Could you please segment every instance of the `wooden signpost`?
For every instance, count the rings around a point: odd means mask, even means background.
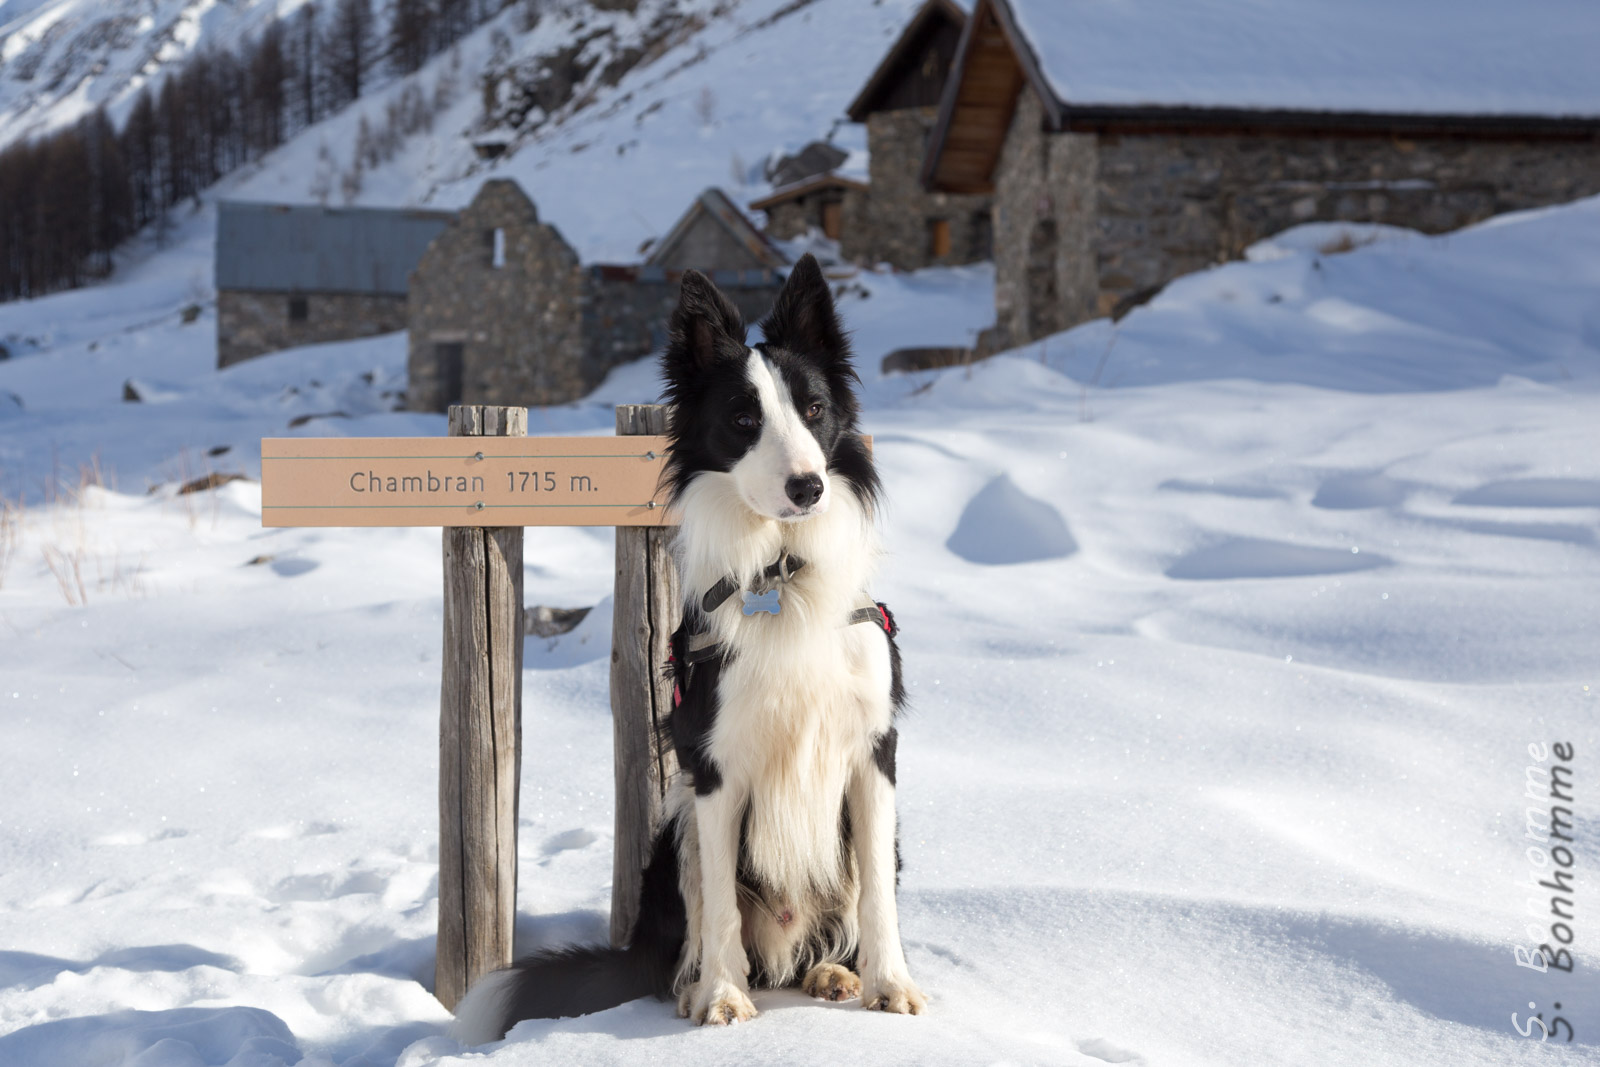
[[[637,913],[639,881],[675,757],[657,743],[657,728],[671,707],[666,648],[679,611],[675,572],[667,551],[667,512],[659,485],[666,443],[664,409],[653,404],[617,407],[617,437],[526,437],[526,409],[472,405],[449,409],[450,438],[262,439],[262,522],[264,526],[443,526],[444,620],[440,734],[439,930],[435,993],[451,1010],[478,976],[511,963],[515,911],[522,654],[522,526],[616,525],[617,538],[611,683],[616,791],[612,940],[621,945]]]

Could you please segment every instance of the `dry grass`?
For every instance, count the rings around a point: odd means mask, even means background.
[[[208,454],[201,453],[193,457],[188,449],[184,449],[177,458],[175,471],[170,464],[167,469],[168,481],[176,483],[178,488],[169,499],[181,507],[190,530],[196,529],[202,518],[207,518],[214,529],[219,518],[220,502],[216,493],[211,491],[231,481],[243,479],[243,475],[219,470],[213,467]]]
[[[142,579],[144,558],[130,564],[119,552],[104,554],[91,545],[85,513],[94,500],[93,489],[114,489],[115,479],[96,454],[89,462],[79,465],[75,480],[66,478],[57,463],[52,462],[52,475],[43,487],[47,506],[33,525],[44,540],[39,552],[68,606],[84,607],[93,593],[121,592],[129,596],[142,596],[145,591]],[[25,512],[23,502],[0,501],[0,582],[4,578],[5,565],[15,557],[23,542]],[[48,519],[48,529],[39,531],[39,523]]]
[[[48,568],[56,579],[63,596],[70,606],[85,606],[88,598],[83,575],[83,567],[86,550],[81,542],[69,548],[63,548],[53,545],[42,546],[41,552]]]
[[[21,541],[25,509],[24,502],[20,499],[13,502],[0,497],[0,588],[4,588],[6,575],[10,562],[14,556]]]
[[[1319,247],[1319,253],[1326,255],[1332,255],[1346,253],[1371,244],[1375,243],[1377,239],[1376,234],[1358,238],[1348,231],[1343,231],[1335,238],[1325,243]]]

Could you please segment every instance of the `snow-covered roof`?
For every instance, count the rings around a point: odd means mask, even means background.
[[[1600,116],[1600,4],[1585,0],[993,0],[999,12],[1026,42],[1049,89],[1064,106],[1174,107],[1452,115]]]
[[[1031,90],[1041,102],[1047,128],[1276,129],[1314,134],[1346,131],[1398,136],[1471,136],[1515,140],[1531,137],[1592,138],[1600,133],[1600,6],[1585,0],[1387,0],[977,0],[960,45],[921,174],[927,186],[950,192],[987,193],[1020,93]]]

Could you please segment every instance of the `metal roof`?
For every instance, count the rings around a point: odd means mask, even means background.
[[[220,201],[215,251],[215,285],[217,289],[295,292],[333,292],[401,295],[407,292],[409,275],[430,243],[455,217],[454,213],[408,209],[334,208],[319,206]]]

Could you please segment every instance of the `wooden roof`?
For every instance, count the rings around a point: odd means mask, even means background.
[[[1005,13],[990,0],[979,0],[960,41],[925,161],[923,176],[925,184],[947,192],[987,194],[993,192],[992,174],[1013,117],[1018,96],[1026,82],[1037,86],[1042,81],[1036,69],[1029,73],[1024,68],[1032,53],[1014,46],[1015,30],[1002,20]]]
[[[809,195],[824,189],[857,190],[865,190],[870,187],[866,183],[830,172],[808,178],[777,189],[766,197],[750,203],[749,207],[753,210],[767,210],[774,206]]]
[[[1600,137],[1600,118],[1584,115],[1558,116],[1506,113],[1464,113],[1242,106],[1106,103],[1064,100],[1041,65],[1036,45],[1018,25],[1014,0],[978,0],[959,45],[924,162],[922,181],[931,189],[957,193],[993,193],[993,174],[1023,86],[1029,86],[1041,102],[1046,130],[1058,131],[1288,134],[1298,136],[1371,136],[1589,140]],[[1053,17],[1065,17],[1061,9],[1050,8]]]
[[[908,107],[937,105],[949,70],[949,61],[967,21],[967,11],[954,0],[927,0],[914,15],[846,111],[852,122],[863,122],[874,112]],[[931,53],[935,69],[927,69]]]

